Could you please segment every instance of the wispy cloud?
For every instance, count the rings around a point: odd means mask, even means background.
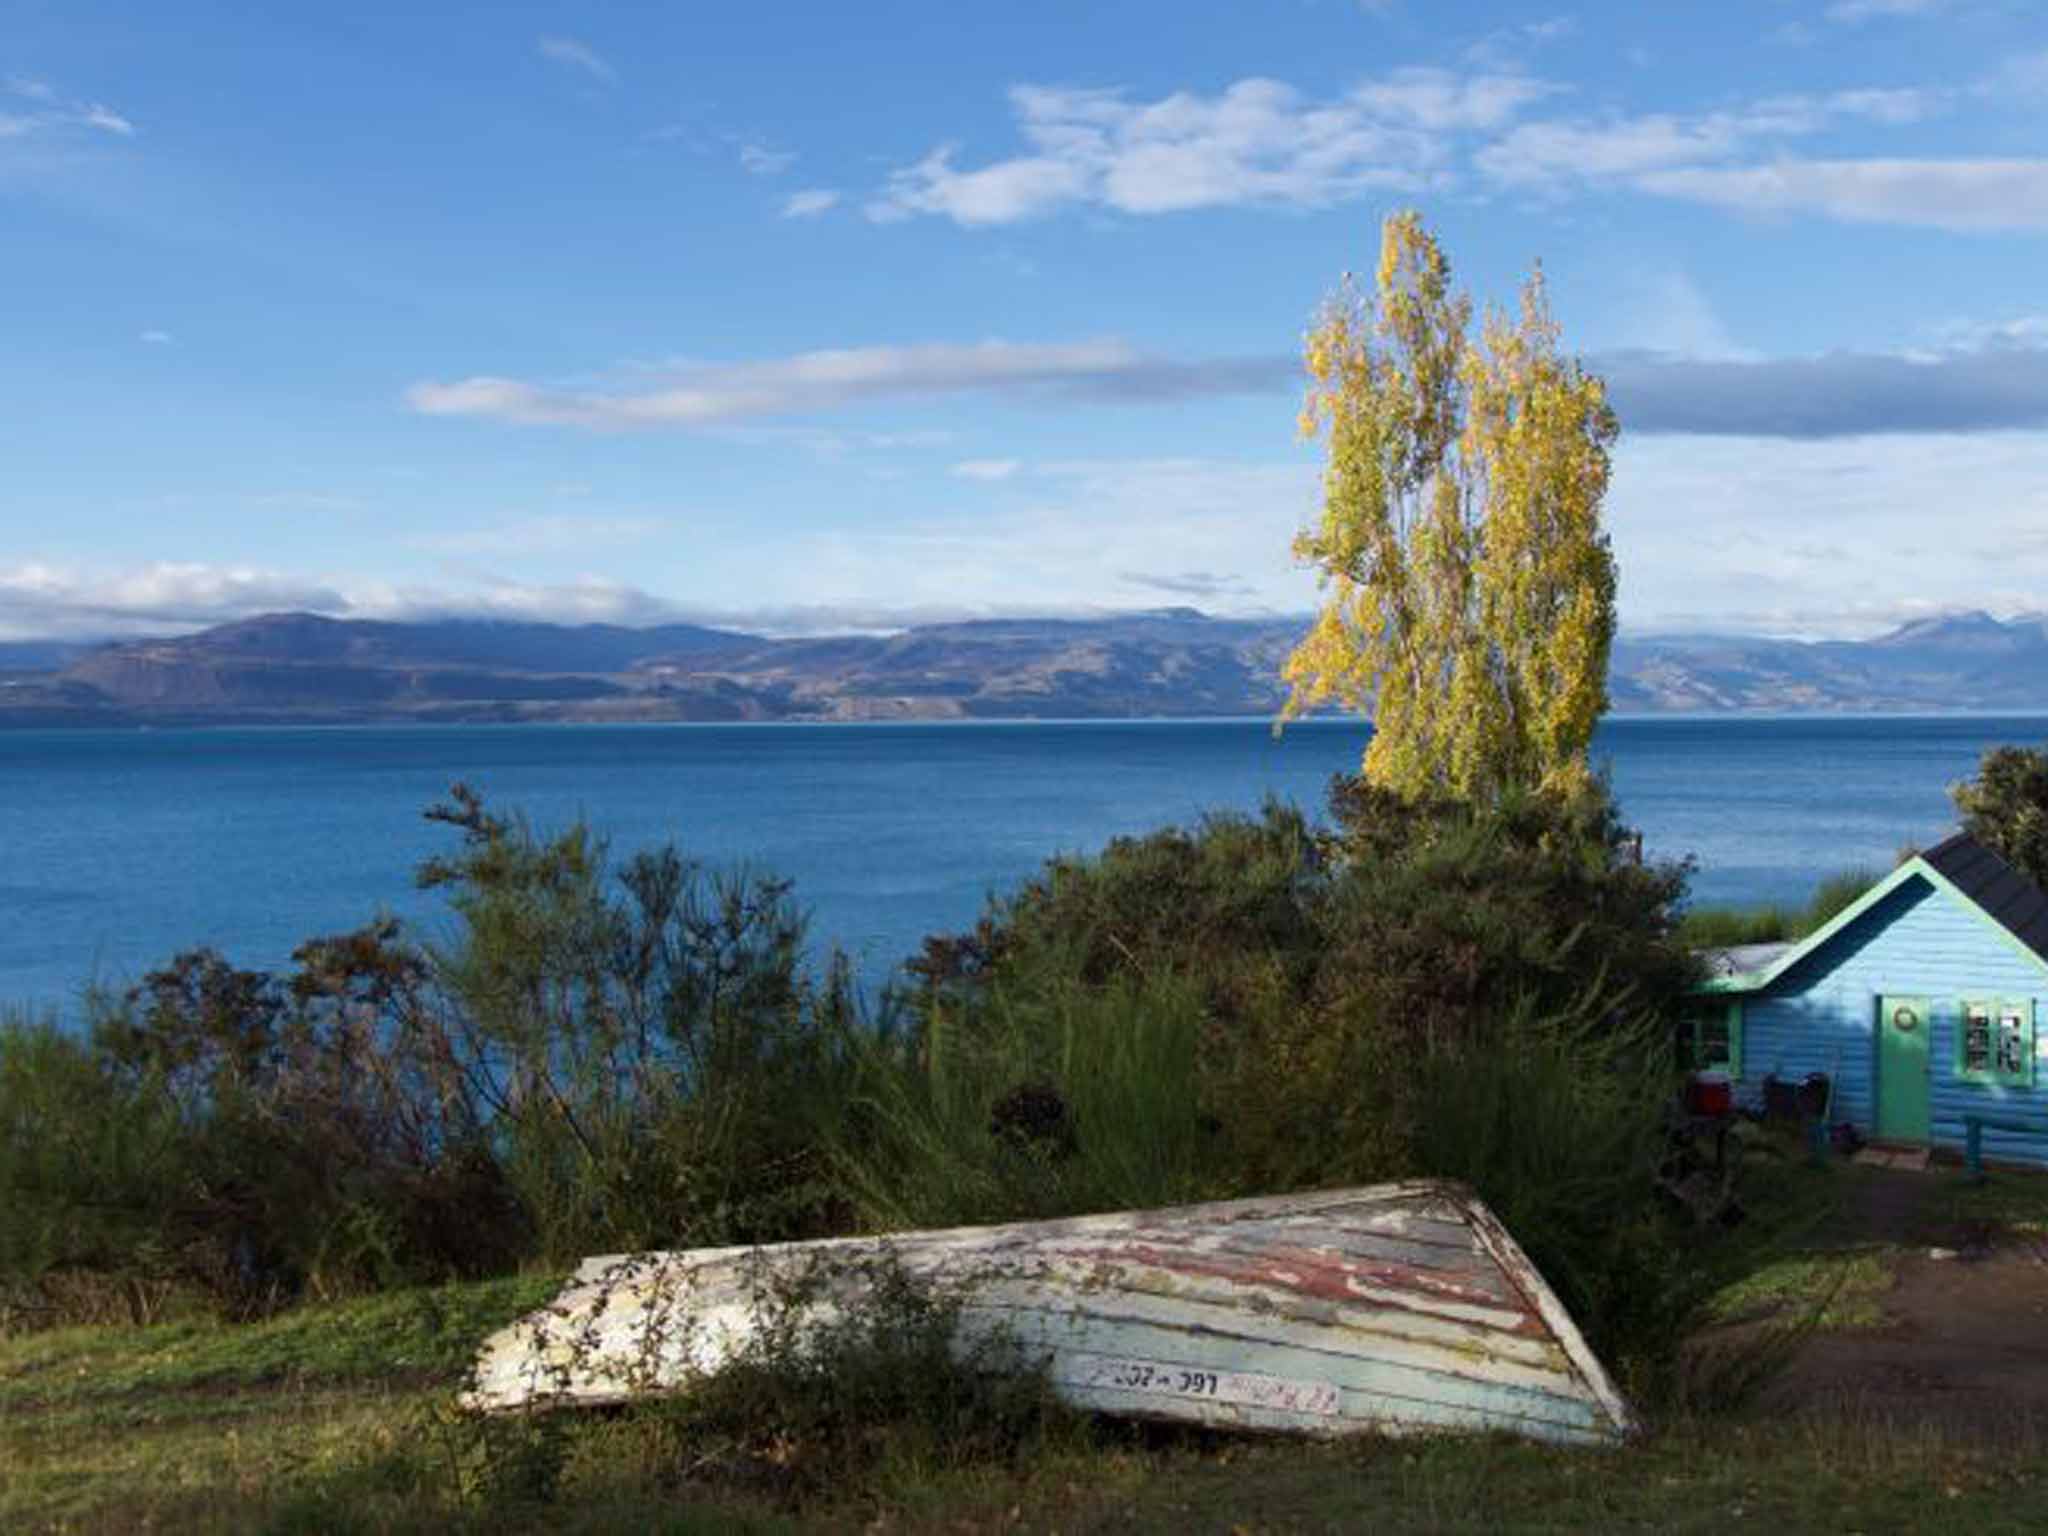
[[[1559,87],[1516,73],[1461,74],[1415,67],[1365,81],[1340,97],[1316,102],[1277,79],[1245,78],[1212,97],[1183,91],[1148,103],[1132,101],[1123,91],[1020,85],[1009,96],[1027,152],[966,169],[957,165],[958,147],[944,144],[894,174],[866,211],[880,221],[935,214],[965,225],[999,225],[1040,217],[1068,205],[1095,205],[1138,216],[1224,206],[1323,207],[1379,190],[1418,191],[1444,168],[1447,134],[1494,129]]]
[[[1949,8],[1952,0],[1837,0],[1826,8],[1825,16],[1831,21],[1854,24],[1881,18],[1930,15]]]
[[[1176,573],[1153,573],[1126,571],[1119,573],[1120,580],[1127,584],[1189,598],[1210,600],[1238,598],[1252,595],[1256,589],[1241,577],[1201,571],[1183,571]]]
[[[827,212],[841,201],[841,195],[837,190],[818,188],[806,188],[791,194],[783,204],[782,216],[786,218],[812,218]]]
[[[618,76],[612,65],[587,44],[566,36],[542,36],[537,40],[536,51],[540,56],[554,63],[582,73],[590,78],[607,85],[616,83]]]
[[[28,104],[19,111],[0,110],[0,139],[21,138],[34,134],[89,129],[123,138],[132,137],[136,130],[131,119],[100,102],[66,97],[45,81],[21,76],[10,76],[0,80],[0,97]]]
[[[792,151],[776,150],[757,142],[747,141],[739,146],[739,158],[742,168],[751,175],[764,176],[778,175],[787,170],[797,161],[798,155]]]
[[[1464,59],[1487,70],[1518,70],[1538,48],[1573,35],[1578,27],[1572,16],[1560,14],[1539,20],[1498,28],[1486,34],[1464,50]]]
[[[138,340],[146,344],[161,346],[171,345],[174,339],[169,332],[161,329],[152,328],[146,329],[139,333]]]
[[[964,460],[953,464],[949,471],[954,477],[984,482],[999,482],[1014,477],[1022,468],[1022,461],[1014,458]]]
[[[2048,230],[2048,159],[1904,159],[1778,160],[1765,165],[1726,168],[1684,167],[1653,171],[1636,179],[1636,186],[1654,194],[1754,214],[1816,214],[1847,222],[1906,225],[1961,231]]]
[[[1522,122],[1474,155],[1474,164],[1487,179],[1511,187],[1557,189],[1568,183],[1594,183],[1725,161],[1762,144],[1815,134],[1840,123],[1858,121],[1897,125],[1920,121],[1942,109],[1940,93],[1903,88],[1843,90],[1819,95],[1791,94],[1761,98],[1738,108],[1697,115],[1659,114]]]
[[[824,350],[759,362],[685,365],[608,390],[556,388],[503,377],[474,377],[449,383],[421,382],[406,392],[410,406],[423,414],[595,428],[691,427],[828,410],[889,398],[983,395],[1015,401],[1062,400],[1161,401],[1282,389],[1297,376],[1293,358],[1263,357],[1178,361],[1143,353],[1124,342],[1111,339],[1073,343],[1016,343],[1001,341]]]

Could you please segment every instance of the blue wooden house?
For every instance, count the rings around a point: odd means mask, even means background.
[[[1832,1121],[1850,1123],[1875,1142],[1964,1148],[1974,1118],[1989,1157],[2048,1165],[2048,894],[1970,836],[1959,834],[1906,861],[1850,907],[1803,941],[1714,951],[1693,1026],[1695,1063],[1724,1069],[1734,1081],[1738,1103],[1760,1107],[1766,1077],[1795,1082],[1819,1072],[1834,1084]],[[2038,1137],[1992,1126],[2037,1129]]]

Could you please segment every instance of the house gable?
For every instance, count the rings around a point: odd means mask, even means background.
[[[2048,979],[2048,897],[1979,845],[1959,834],[1924,855],[1907,860],[1869,891],[1804,940],[1770,953],[1762,967],[1749,971],[1733,970],[1713,976],[1696,990],[1711,993],[1756,993],[1771,987],[1784,975],[1803,966],[1893,902],[1898,893],[1921,883],[1944,896],[2012,954],[2031,966],[2044,984]],[[1996,904],[1986,907],[1987,896]]]
[[[2028,1042],[2048,1036],[2048,963],[1941,874],[1915,859],[1816,936],[1773,962],[1765,979],[1741,990],[1744,1097],[1754,1102],[1766,1075],[1796,1081],[1813,1072],[1827,1075],[1835,1087],[1835,1116],[1871,1132],[1876,1124],[1877,1011],[1880,998],[1915,998],[1927,1004],[1930,1134],[1934,1142],[1957,1146],[1964,1137],[1964,1116],[1973,1112],[2048,1124],[2048,1072],[2024,1084],[1988,1082],[1965,1073],[1960,1064],[1965,1012],[1973,1000],[2022,1008],[2034,1031]],[[2048,1142],[1993,1138],[1986,1148],[1994,1154],[2041,1161]]]

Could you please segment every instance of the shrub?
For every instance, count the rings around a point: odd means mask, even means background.
[[[475,795],[458,784],[452,804],[429,812],[463,832],[460,853],[424,867],[422,884],[447,887],[461,927],[452,942],[432,952],[433,976],[507,1178],[535,1227],[539,1253],[562,1260],[595,1250],[767,1241],[821,1234],[843,1221],[817,1130],[844,1097],[862,1019],[846,964],[834,956],[820,981],[802,970],[804,925],[784,882],[740,873],[709,875],[670,847],[636,855],[613,875],[604,843],[580,825],[549,838],[488,813]]]
[[[1043,1362],[1002,1329],[960,1329],[967,1281],[942,1282],[914,1275],[885,1247],[879,1254],[855,1257],[820,1255],[801,1271],[772,1278],[763,1265],[753,1284],[753,1328],[732,1358],[677,1397],[668,1407],[668,1426],[700,1475],[763,1483],[790,1495],[845,1494],[895,1464],[935,1467],[1024,1462],[1057,1437],[1075,1434],[1079,1417],[1057,1402]]]
[[[868,1090],[867,1134],[843,1154],[865,1214],[878,1224],[997,1219],[1423,1176],[1463,1178],[1500,1211],[1601,1345],[1646,1358],[1668,1348],[1680,1309],[1661,1309],[1649,1279],[1681,1261],[1650,1180],[1671,1082],[1670,1019],[1697,972],[1675,929],[1689,866],[1642,866],[1604,791],[1577,798],[1509,794],[1486,806],[1416,803],[1339,778],[1326,830],[1281,807],[1111,844],[1097,859],[1063,859],[989,912],[974,933],[927,945],[914,1029]],[[1058,1102],[1057,1134],[1023,1139],[1012,1128],[1028,1105],[1043,1125]]]

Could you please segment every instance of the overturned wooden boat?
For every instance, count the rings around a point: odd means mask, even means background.
[[[822,1321],[858,1301],[880,1258],[958,1298],[962,1342],[999,1337],[1045,1365],[1056,1393],[1078,1407],[1122,1416],[1308,1434],[1497,1429],[1555,1443],[1612,1443],[1632,1430],[1629,1409],[1549,1286],[1495,1216],[1464,1186],[1434,1180],[1059,1220],[767,1246],[602,1257],[586,1261],[554,1302],[487,1339],[464,1400],[478,1410],[613,1403],[683,1389],[742,1349],[763,1317],[764,1287],[787,1299],[801,1288],[805,1321]]]

